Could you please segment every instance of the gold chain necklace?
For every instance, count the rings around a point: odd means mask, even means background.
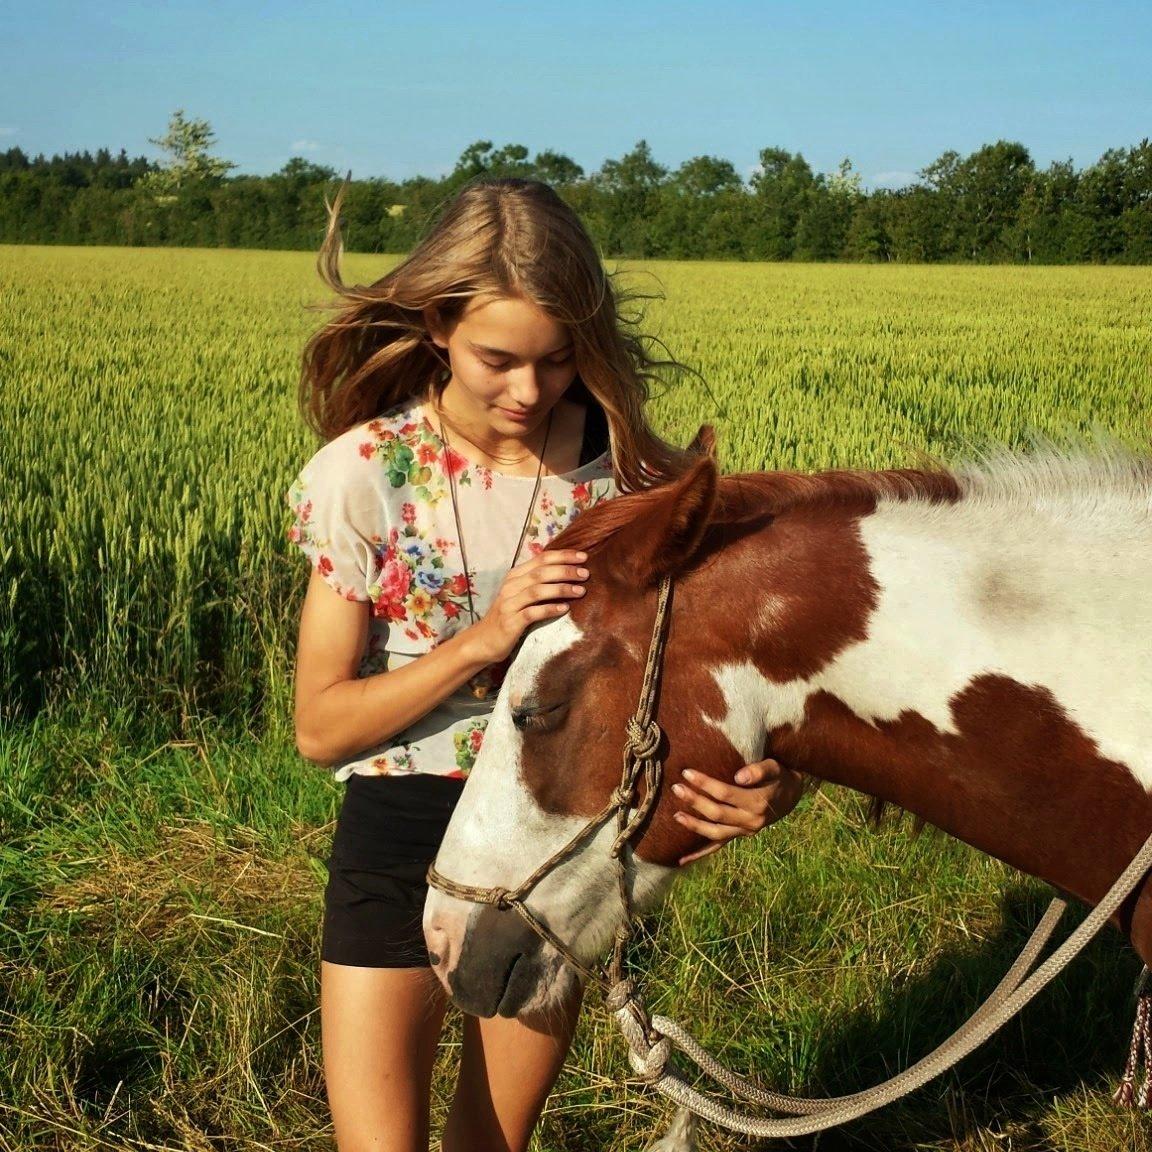
[[[448,476],[450,495],[465,580],[469,614],[473,625],[478,621],[472,589],[472,574],[469,567],[457,496],[455,476],[451,460],[452,449],[438,410],[437,419],[440,439],[445,449],[445,466]],[[544,440],[540,450],[534,485],[519,536],[508,568],[515,566],[526,538],[542,482],[544,460],[549,439],[553,413],[550,409],[546,424]],[[468,681],[471,692],[478,699],[485,699],[496,685],[493,669],[502,671],[500,664],[487,667]]]

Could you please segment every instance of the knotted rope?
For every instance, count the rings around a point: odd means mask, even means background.
[[[1128,1058],[1121,1082],[1112,1099],[1121,1107],[1147,1109],[1152,1105],[1152,992],[1149,988],[1150,969],[1145,965],[1136,984],[1137,1011]],[[1145,1079],[1139,1091],[1135,1090],[1134,1083],[1141,1061],[1145,1069]]]
[[[998,1030],[1064,969],[1105,924],[1152,868],[1152,835],[1103,898],[1047,960],[1027,976],[1067,906],[1062,899],[1054,899],[1020,956],[987,1001],[954,1035],[907,1070],[873,1088],[847,1096],[818,1100],[789,1097],[766,1090],[728,1071],[675,1022],[659,1015],[648,1018],[634,994],[620,988],[613,1014],[630,1047],[629,1059],[637,1074],[674,1102],[730,1130],[761,1138],[789,1138],[812,1133],[849,1121],[897,1100],[947,1070]],[[1128,1069],[1115,1098],[1117,1103],[1147,1107],[1152,1089],[1152,1006],[1149,993],[1142,990]],[[667,1068],[670,1043],[734,1094],[761,1105],[803,1117],[799,1119],[758,1118],[743,1114],[692,1088]],[[1140,1092],[1134,1093],[1132,1087],[1139,1053],[1150,1071]],[[645,1027],[637,1027],[637,1016],[647,1021]]]

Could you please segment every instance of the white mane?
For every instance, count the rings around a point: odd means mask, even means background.
[[[966,502],[1025,505],[1050,509],[1062,508],[1085,515],[1120,506],[1152,513],[1152,456],[1139,454],[1113,441],[1100,441],[1092,448],[1067,451],[1045,441],[1026,454],[1002,448],[992,449],[951,469],[961,488]]]

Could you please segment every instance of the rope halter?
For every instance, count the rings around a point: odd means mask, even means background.
[[[542,940],[551,945],[587,980],[615,990],[621,985],[625,951],[635,931],[635,913],[627,880],[625,849],[639,836],[659,796],[664,764],[659,754],[664,735],[655,719],[662,661],[669,627],[672,584],[668,576],[659,585],[653,629],[636,713],[627,721],[620,782],[605,805],[566,843],[514,889],[463,884],[441,874],[433,864],[427,872],[428,885],[459,900],[515,911]],[[525,904],[528,894],[556,867],[574,855],[614,816],[617,833],[610,850],[624,919],[616,934],[612,957],[607,971],[595,971],[577,958],[570,947],[556,936]],[[632,992],[625,997],[638,1013]],[[641,780],[644,786],[644,796],[637,798]]]

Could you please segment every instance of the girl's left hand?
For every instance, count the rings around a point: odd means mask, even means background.
[[[736,783],[731,785],[690,769],[683,772],[681,781],[672,786],[673,793],[698,815],[682,810],[673,815],[677,821],[713,843],[679,860],[681,866],[711,854],[736,837],[756,834],[769,824],[785,816],[795,807],[803,792],[803,776],[782,766],[775,759],[767,759],[742,768],[735,776]]]

